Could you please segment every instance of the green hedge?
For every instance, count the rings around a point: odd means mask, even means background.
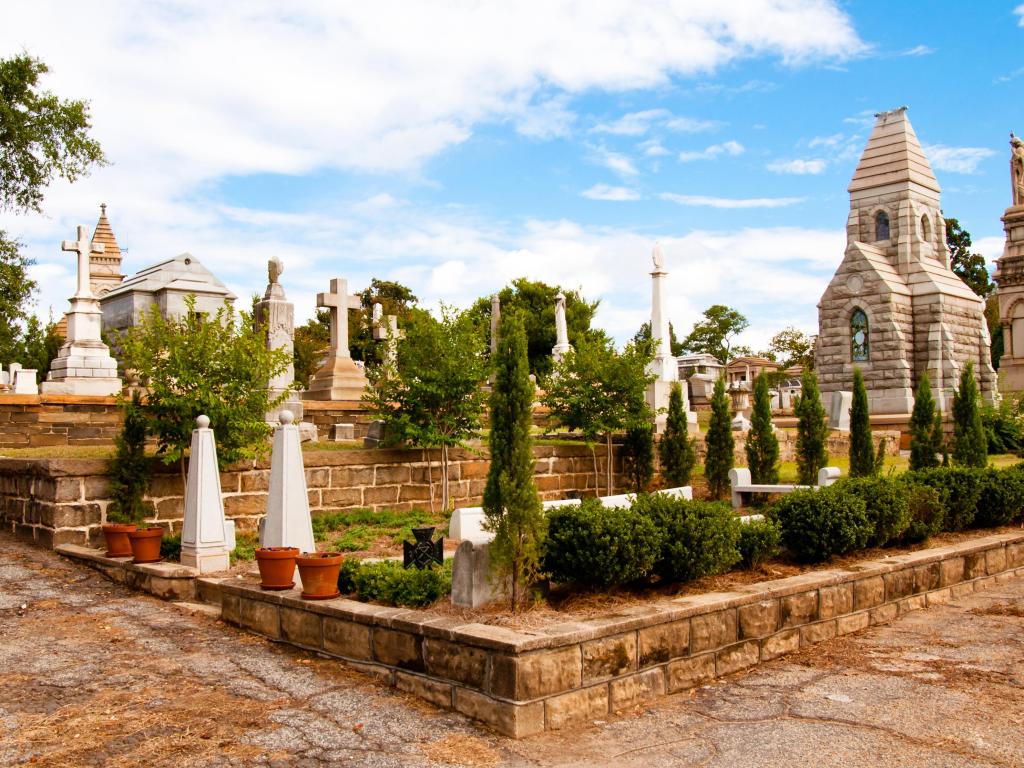
[[[943,529],[950,531],[961,531],[973,525],[977,516],[978,505],[985,480],[985,470],[963,467],[941,467],[905,473],[905,481],[934,488],[938,492],[945,512]]]
[[[884,546],[899,539],[910,525],[910,512],[905,485],[895,478],[887,477],[860,477],[841,480],[834,486],[861,498],[865,503],[865,510],[872,527],[867,546]]]
[[[632,508],[633,513],[648,517],[660,533],[660,550],[653,569],[656,574],[669,581],[684,581],[728,571],[742,559],[737,547],[739,536],[739,524],[729,505],[719,502],[692,501],[657,494],[638,497]]]
[[[818,490],[799,490],[786,495],[768,509],[767,513],[780,527],[782,544],[799,560],[806,562],[821,562],[836,554],[843,554],[865,547],[874,530],[863,499],[847,490],[841,483]]]
[[[339,576],[338,587],[343,594],[354,595],[360,601],[407,607],[424,607],[434,603],[451,592],[451,560],[446,560],[443,566],[437,566],[425,569],[404,568],[401,562],[391,560],[367,562],[354,558],[344,558]]]
[[[1006,525],[1021,519],[1024,508],[1024,473],[1020,465],[1004,469],[991,469],[981,470],[982,480],[975,522],[978,527],[992,527]]]
[[[945,509],[939,491],[932,487],[918,483],[904,477],[900,479],[906,496],[909,515],[909,523],[902,540],[909,543],[922,541],[942,531],[945,523]]]
[[[738,547],[743,567],[748,569],[757,567],[765,561],[774,557],[779,553],[781,538],[781,530],[775,521],[768,519],[761,520],[751,520],[739,526]]]

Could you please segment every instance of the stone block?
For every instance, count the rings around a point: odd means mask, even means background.
[[[925,594],[914,595],[901,599],[897,602],[898,611],[901,614],[927,607],[927,599]]]
[[[716,655],[716,674],[720,676],[727,675],[755,665],[760,661],[760,644],[755,640],[747,640],[718,651]]]
[[[307,647],[320,649],[323,645],[323,639],[320,615],[310,611],[285,607],[281,607],[280,612],[281,638]]]
[[[760,638],[771,634],[777,630],[779,624],[780,606],[778,600],[769,600],[738,607],[739,636],[741,639],[750,638]]]
[[[881,575],[858,580],[854,582],[854,609],[859,611],[881,605],[885,599],[885,584]]]
[[[485,681],[488,653],[483,649],[430,638],[425,638],[422,645],[424,661],[427,673],[437,677],[456,681],[475,688],[483,688]]]
[[[975,590],[975,585],[973,581],[965,581],[951,586],[950,589],[951,597],[954,599],[958,599],[973,594]]]
[[[57,502],[69,502],[82,500],[83,496],[82,479],[75,477],[59,477],[54,480],[55,487],[53,500]]]
[[[665,669],[658,667],[627,677],[612,680],[609,684],[609,710],[614,712],[638,705],[644,702],[665,694]]]
[[[167,578],[156,576],[150,576],[145,591],[159,598],[178,601],[195,599],[195,580],[188,578]]]
[[[555,696],[544,700],[546,729],[554,730],[570,726],[585,724],[606,715],[609,710],[609,693],[607,684],[592,687]]]
[[[847,583],[833,586],[823,587],[819,590],[819,619],[828,619],[852,612],[854,599],[852,582]]]
[[[896,604],[892,603],[888,603],[871,609],[870,614],[871,625],[875,625],[887,623],[895,619],[898,614],[898,608]]]
[[[488,690],[496,696],[517,700],[529,700],[581,687],[582,671],[581,651],[578,645],[565,648],[544,651],[518,656],[508,656],[496,653],[492,656]]]
[[[715,653],[708,653],[702,655],[669,663],[667,670],[669,692],[673,693],[700,685],[715,678]]]
[[[834,638],[838,632],[835,620],[828,620],[802,626],[800,629],[801,645],[808,645],[813,644]]]
[[[1008,544],[1006,548],[1007,560],[1007,568],[1016,568],[1024,566],[1024,542]]]
[[[965,563],[964,558],[960,557],[947,559],[940,562],[940,587],[947,587],[963,581],[965,570]]]
[[[221,493],[237,493],[240,488],[240,473],[234,471],[220,472]]]
[[[929,592],[925,595],[927,606],[942,605],[946,604],[951,600],[952,596],[951,588],[944,588]]]
[[[967,553],[964,558],[964,571],[965,579],[972,579],[981,577],[986,575],[986,558],[984,552]]]
[[[940,584],[940,564],[936,562],[914,568],[914,593],[927,592],[938,588]]]
[[[397,484],[392,486],[374,487],[367,487],[363,489],[363,505],[367,506],[371,506],[393,504],[399,500],[400,487]]]
[[[862,612],[838,617],[836,620],[836,629],[837,635],[843,635],[862,630],[870,626],[870,616],[868,612]]]
[[[228,495],[223,497],[224,512],[227,517],[263,515],[266,509],[267,499],[266,494],[254,494]]]
[[[270,638],[280,638],[280,622],[279,609],[277,605],[257,600],[245,598],[240,598],[239,605],[239,623],[243,626]]]
[[[361,488],[336,488],[324,489],[320,491],[320,505],[324,508],[361,506],[363,501]]]
[[[454,708],[461,713],[491,725],[501,734],[514,738],[521,738],[542,732],[544,728],[544,701],[521,705],[497,701],[484,694],[466,688],[456,687],[454,693]]]
[[[986,572],[991,575],[999,573],[1007,569],[1006,549],[1002,547],[992,549],[988,550],[985,554]]]
[[[397,670],[394,676],[394,683],[397,688],[440,707],[449,708],[453,707],[453,685],[403,671]]]
[[[323,647],[325,651],[350,659],[365,660],[372,660],[371,641],[371,630],[369,626],[346,620],[325,616],[322,621],[323,641]]]
[[[269,473],[262,471],[255,471],[240,474],[240,489],[242,493],[257,492],[266,492],[269,487]]]
[[[692,617],[691,622],[690,651],[695,654],[705,651],[717,649],[736,642],[737,638],[737,621],[735,609],[730,609]]]
[[[372,485],[374,481],[374,466],[358,466],[356,467],[336,467],[331,469],[331,487],[337,489],[357,487]]]
[[[628,671],[635,671],[637,667],[637,653],[636,634],[632,632],[585,642],[582,645],[582,681],[584,685],[605,678],[618,676]]]
[[[324,488],[330,486],[330,476],[331,472],[329,468],[323,467],[305,468],[307,488]]]
[[[666,662],[672,659],[685,656],[689,650],[690,621],[687,619],[643,628],[638,631],[639,651],[639,667],[643,668]]]
[[[236,595],[224,593],[221,597],[221,618],[224,622],[236,625],[240,625],[241,621],[240,616],[240,598]]]
[[[914,576],[913,569],[907,568],[882,575],[885,585],[885,601],[893,601],[913,593],[914,585]]]
[[[796,628],[783,630],[761,641],[761,660],[767,661],[798,650],[800,646],[800,630]]]
[[[408,633],[382,628],[376,626],[373,630],[373,658],[378,662],[403,669],[420,672],[424,671],[424,667],[422,647],[422,637]]]
[[[410,468],[406,465],[382,465],[375,467],[374,485],[381,486],[410,483]],[[456,480],[456,477],[452,477],[450,472],[449,481]],[[451,465],[450,469],[455,469],[456,465]]]
[[[431,494],[431,489],[429,485],[423,484],[406,484],[401,487],[399,498],[400,502],[428,502]]]
[[[110,498],[110,487],[108,478],[97,476],[92,477],[86,477],[84,480],[84,493],[85,499],[89,501],[96,500],[105,500]]]
[[[784,628],[802,625],[815,620],[818,615],[818,593],[816,589],[810,591],[782,597],[780,603],[780,626]]]

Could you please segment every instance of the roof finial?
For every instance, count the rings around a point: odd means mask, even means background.
[[[107,204],[104,202],[105,203],[101,203],[101,215],[105,216]]]

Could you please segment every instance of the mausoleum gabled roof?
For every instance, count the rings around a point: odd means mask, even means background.
[[[106,295],[105,299],[131,292],[157,293],[163,291],[171,291],[182,294],[210,295],[221,296],[228,301],[234,301],[236,297],[220,280],[189,253],[184,253],[176,257],[141,270]]]
[[[937,195],[941,190],[906,114],[906,106],[894,110],[876,115],[876,122],[848,188],[853,198],[868,190],[883,188],[910,188],[913,184]]]

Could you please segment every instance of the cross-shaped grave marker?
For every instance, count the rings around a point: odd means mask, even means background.
[[[330,292],[317,294],[317,307],[330,308],[330,355],[336,358],[351,358],[348,343],[348,309],[359,309],[361,304],[359,295],[349,295],[347,291],[347,280],[343,278],[333,278],[330,282]]]
[[[62,242],[62,251],[75,251],[78,255],[78,288],[74,298],[81,298],[88,299],[95,298],[91,290],[90,281],[90,257],[92,253],[100,254],[104,252],[104,244],[91,241],[87,234],[87,228],[80,224],[77,228],[77,241],[66,240]]]

